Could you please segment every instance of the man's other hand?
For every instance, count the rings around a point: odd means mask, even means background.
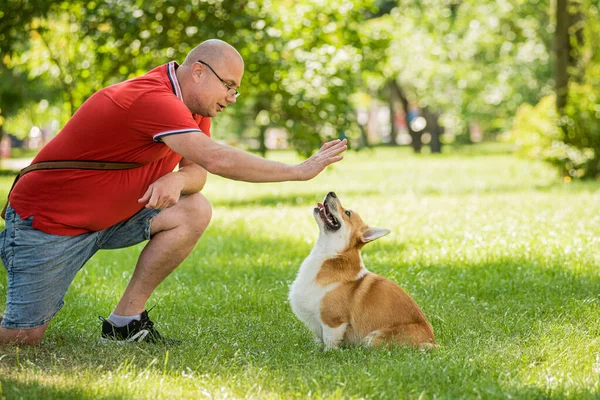
[[[145,193],[138,201],[140,203],[146,203],[145,208],[158,209],[163,210],[176,204],[179,200],[184,184],[182,177],[175,173],[171,173],[159,179],[150,185]]]

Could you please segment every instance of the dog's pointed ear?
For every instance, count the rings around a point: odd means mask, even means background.
[[[369,228],[363,232],[362,236],[362,240],[365,244],[366,243],[373,241],[382,237],[392,232],[388,229],[381,228],[375,227]]]

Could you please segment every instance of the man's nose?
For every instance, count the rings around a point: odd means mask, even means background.
[[[231,104],[235,104],[237,100],[237,97],[234,95],[228,95],[226,98],[227,103]]]

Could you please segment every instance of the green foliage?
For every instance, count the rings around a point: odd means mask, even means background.
[[[206,39],[216,37],[235,45],[246,61],[246,70],[237,107],[228,108],[214,123],[215,138],[257,137],[269,127],[285,128],[290,134],[292,143],[302,154],[308,154],[324,140],[343,135],[356,139],[360,132],[352,99],[361,92],[375,97],[390,79],[395,79],[411,101],[441,113],[446,128],[457,134],[465,133],[470,123],[475,120],[485,132],[502,132],[510,128],[517,108],[523,103],[535,104],[552,92],[552,41],[554,29],[554,7],[549,0],[532,2],[423,0],[383,0],[379,1],[261,0],[248,1],[182,0],[34,1],[8,0],[8,7],[0,12],[0,44],[7,53],[0,67],[2,82],[16,81],[18,85],[0,84],[0,108],[5,119],[24,107],[33,108],[44,98],[68,116],[94,92],[105,86],[140,75],[159,64],[174,60],[181,62],[191,48]],[[600,86],[599,16],[597,1],[581,0],[570,5],[583,15],[578,23],[583,39],[574,53],[579,59],[573,71],[579,85],[594,88]],[[67,117],[61,115],[60,124],[64,124]]]
[[[583,177],[589,174],[590,165],[593,165],[597,153],[589,146],[578,146],[576,142],[582,143],[586,139],[574,135],[582,132],[574,127],[574,120],[570,119],[571,123],[566,135],[564,130],[559,127],[559,120],[556,112],[555,95],[549,95],[544,98],[534,107],[528,104],[524,104],[518,109],[509,138],[517,144],[520,153],[531,158],[547,161],[554,165],[561,171],[562,175],[577,178]],[[573,139],[567,140],[569,134]]]
[[[243,132],[254,126],[257,118],[261,114],[262,127],[281,127],[291,132],[292,144],[305,155],[319,147],[322,141],[343,134],[350,137],[357,136],[359,132],[350,98],[360,84],[361,67],[373,59],[371,39],[363,36],[361,22],[367,13],[376,11],[369,1],[346,2],[339,0],[326,3],[307,0],[298,5],[287,0],[227,1],[198,0],[191,4],[184,0],[154,1],[131,0],[81,3],[76,1],[63,3],[45,11],[45,18],[33,18],[28,26],[30,45],[8,60],[8,65],[20,74],[42,80],[47,86],[62,91],[60,98],[51,100],[64,104],[72,112],[95,91],[107,85],[140,75],[159,64],[175,59],[181,62],[189,50],[205,39],[215,37],[223,39],[235,46],[245,59],[246,69],[238,107],[228,110],[228,123],[215,122],[215,129],[224,137],[230,136],[232,126]],[[381,39],[373,44],[380,46]]]
[[[600,43],[597,39],[600,34],[600,14],[597,1],[581,1],[578,10],[583,16],[582,31],[583,39],[581,45],[575,49],[580,58],[574,73],[573,81],[569,87],[569,93],[567,103],[564,110],[564,120],[560,122],[566,133],[564,140],[566,144],[577,147],[583,151],[593,152],[593,156],[587,163],[583,177],[590,178],[597,178],[600,173]],[[581,75],[583,79],[578,79]]]
[[[54,88],[48,86],[40,79],[27,77],[27,75],[14,68],[8,68],[4,63],[0,63],[0,127],[8,129],[16,136],[25,137],[32,125],[32,122],[39,123],[44,118],[38,112],[39,102],[41,98],[55,98],[58,94]],[[25,124],[11,127],[11,118],[16,118],[22,120],[26,120]],[[44,110],[48,108],[48,100],[42,100],[42,107]],[[25,116],[30,116],[35,118],[22,118]]]
[[[3,0],[0,10],[0,54],[5,55],[18,51],[22,51],[27,48],[31,21],[37,18],[44,18],[49,11],[62,3],[62,0]]]
[[[589,153],[589,159],[585,165],[582,177],[589,178],[596,178],[600,172],[600,87],[589,85],[582,85],[574,83],[569,86],[569,98],[565,110],[565,116],[566,120],[562,124],[566,133],[564,140],[565,144],[580,149],[581,153]]]
[[[598,7],[591,2],[584,1],[573,4],[572,11],[580,13],[581,22],[571,30],[582,30],[583,41],[579,42],[572,36],[571,41],[573,48],[572,54],[579,57],[570,73],[571,77],[568,89],[567,103],[562,115],[557,115],[554,95],[547,96],[535,107],[525,105],[520,108],[515,119],[512,134],[526,154],[551,162],[558,167],[564,176],[576,178],[596,178],[600,172],[600,81],[598,77],[600,60],[599,55],[600,46],[595,38],[600,34],[600,22],[598,18]]]
[[[478,121],[485,132],[501,132],[510,128],[514,114],[519,105],[524,102],[535,104],[552,90],[549,81],[551,74],[550,56],[552,39],[551,9],[549,1],[528,2],[464,1],[457,2],[444,0],[400,0],[397,8],[393,9],[387,22],[393,27],[393,39],[388,51],[389,63],[386,69],[396,71],[399,83],[413,102],[440,110],[447,126],[458,134],[465,132],[470,121]]]
[[[238,49],[246,61],[246,80],[250,85],[246,90],[252,99],[250,108],[235,110],[262,127],[282,127],[290,131],[292,143],[297,150],[306,155],[321,145],[322,141],[336,137],[342,133],[348,137],[357,137],[359,133],[354,108],[350,100],[352,94],[358,91],[363,63],[369,61],[369,50],[380,43],[368,40],[363,33],[361,23],[365,13],[373,7],[364,1],[349,3],[334,1],[326,4],[319,1],[304,1],[302,6],[292,7],[289,1],[265,2],[263,12],[246,35],[255,40],[239,45]]]
[[[545,148],[550,147],[554,141],[560,140],[560,135],[559,130],[556,125],[555,96],[549,95],[542,99],[535,107],[525,103],[520,106],[516,114],[511,132],[511,138],[514,139],[523,155],[524,154],[537,158],[541,158],[541,154]]]

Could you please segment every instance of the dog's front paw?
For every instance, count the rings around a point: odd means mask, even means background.
[[[328,352],[334,351],[340,346],[331,346],[325,345],[323,348],[323,352],[327,353]]]
[[[340,343],[341,342],[336,340],[332,341],[325,339],[323,342],[324,346],[324,350],[325,352],[337,349],[339,347]]]

